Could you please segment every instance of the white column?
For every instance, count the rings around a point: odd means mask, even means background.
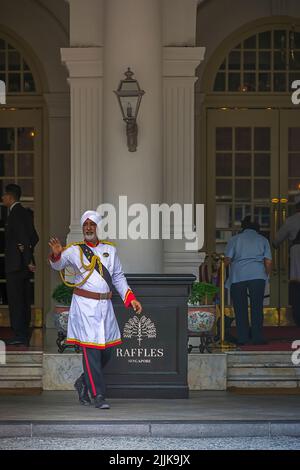
[[[106,0],[105,5],[105,41],[104,117],[103,128],[104,158],[104,201],[113,204],[118,208],[119,195],[128,195],[128,204],[142,203],[149,207],[151,203],[160,203],[162,198],[162,50],[161,27],[162,17],[160,0]],[[127,147],[126,130],[114,92],[128,67],[130,67],[144,92],[137,121],[139,127],[137,152],[129,152]],[[158,240],[118,240],[117,244],[125,272],[162,272],[162,242]]]
[[[163,16],[163,46],[176,46],[180,47],[195,46],[196,42],[196,29],[197,9],[199,0],[162,0]]]
[[[68,67],[71,98],[71,184],[70,231],[68,237],[68,242],[82,240],[82,229],[80,225],[80,218],[83,212],[89,209],[95,210],[102,201],[102,98],[103,62],[102,58],[103,52],[102,47],[74,47],[61,50],[62,61]]]
[[[164,201],[170,204],[176,203],[185,204],[194,204],[194,98],[195,94],[194,85],[196,80],[195,73],[196,68],[204,58],[205,47],[164,47],[163,64],[163,97],[164,109],[163,118],[164,140],[164,170],[163,175]],[[164,272],[169,273],[191,273],[198,275],[199,267],[203,260],[204,254],[197,252],[185,251],[185,240],[164,240]],[[177,231],[177,227],[173,227],[173,233]]]

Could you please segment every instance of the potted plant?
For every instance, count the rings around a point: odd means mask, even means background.
[[[188,326],[189,332],[193,333],[197,336],[203,333],[209,333],[213,328],[216,318],[216,307],[214,301],[219,290],[219,288],[213,284],[201,282],[195,282],[192,287],[188,302]]]
[[[58,331],[58,336],[56,342],[59,352],[61,353],[68,347],[65,343],[65,339],[67,335],[67,330],[69,311],[71,303],[73,292],[73,288],[66,286],[63,282],[62,284],[57,285],[52,294],[52,297],[55,301],[55,325]]]
[[[55,304],[56,312],[59,313],[62,311],[61,309],[69,308],[71,303],[73,292],[73,288],[67,286],[63,283],[57,285],[52,294],[52,298],[55,300]]]

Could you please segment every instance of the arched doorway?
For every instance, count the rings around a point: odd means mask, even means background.
[[[42,326],[43,286],[42,251],[42,143],[42,105],[40,79],[34,64],[15,40],[0,31],[0,80],[4,81],[6,86],[6,105],[0,105],[0,193],[2,194],[6,185],[10,183],[20,184],[22,191],[21,203],[26,207],[30,207],[34,211],[35,223],[41,239],[36,251],[37,272],[31,280],[32,290],[32,318],[34,326]],[[7,211],[1,202],[0,207],[0,326],[8,326],[9,322],[4,265],[4,226],[7,215]]]
[[[265,235],[271,241],[276,231],[293,208],[293,198],[300,188],[300,109],[291,103],[292,82],[300,79],[300,27],[288,19],[281,22],[265,24],[247,29],[238,35],[234,35],[217,50],[207,67],[202,84],[205,95],[202,113],[202,121],[205,128],[202,156],[206,170],[206,183],[205,199],[207,211],[206,228],[207,251],[223,252],[229,238],[240,230],[240,220],[246,215],[250,215],[259,222]],[[270,287],[270,292],[266,292],[266,304],[276,323],[279,313],[280,323],[284,324],[288,303],[288,248],[286,244],[274,253],[274,265]]]

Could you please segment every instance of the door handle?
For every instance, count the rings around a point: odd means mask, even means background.
[[[284,272],[288,269],[288,240],[285,240],[282,245],[281,249],[280,250],[280,269],[283,273]],[[286,198],[282,198],[280,199],[281,209],[281,221],[283,225],[286,221],[287,213],[287,208],[286,203],[287,205],[288,199]]]
[[[278,223],[279,211],[278,206],[280,201],[278,198],[274,198],[271,200],[272,204],[272,238],[274,241],[278,228]],[[273,269],[272,270],[274,274],[276,274],[278,270],[278,260],[279,262],[278,250],[274,248],[272,248],[273,265]]]

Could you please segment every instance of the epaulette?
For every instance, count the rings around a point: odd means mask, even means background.
[[[74,242],[70,243],[64,247],[63,246],[63,251],[64,251],[70,247],[73,246],[77,246],[85,243],[85,241],[82,241],[78,242]],[[103,244],[107,244],[112,246],[116,246],[117,245],[113,242],[112,242],[105,240],[99,240],[99,243]]]
[[[99,240],[99,242],[103,244],[107,244],[112,246],[116,246],[116,243],[105,240]]]
[[[79,245],[84,243],[86,242],[83,241],[79,242],[74,242],[67,244],[64,248],[63,246],[63,251],[64,251],[70,247],[73,246]]]

